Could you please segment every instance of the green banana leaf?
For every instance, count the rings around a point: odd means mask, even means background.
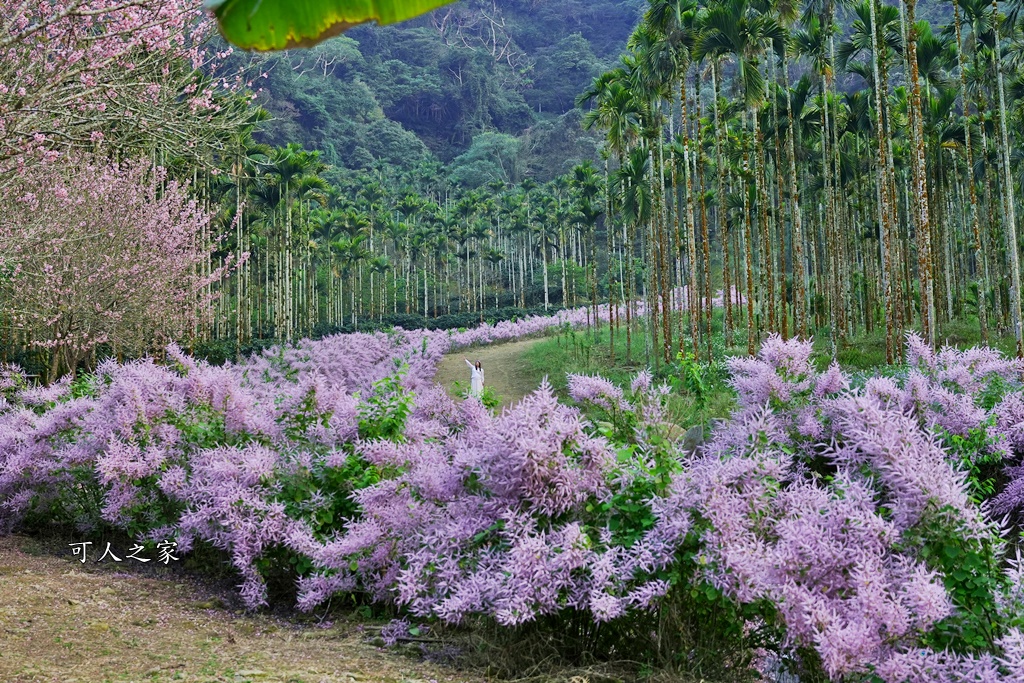
[[[453,0],[205,0],[204,6],[214,12],[222,34],[229,42],[243,49],[267,51],[281,50],[293,47],[309,47],[337,35],[354,26],[371,21],[376,21],[381,24],[391,24],[413,18],[448,3]]]

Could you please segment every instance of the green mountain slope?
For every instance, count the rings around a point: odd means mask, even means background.
[[[259,80],[261,102],[274,116],[261,133],[263,141],[280,146],[290,141],[323,151],[325,160],[336,166],[362,170],[386,164],[409,170],[426,164],[449,163],[452,175],[470,187],[494,180],[513,181],[530,174],[543,181],[565,171],[582,158],[593,157],[599,140],[579,127],[579,113],[573,110],[573,100],[597,75],[614,64],[641,12],[641,0],[466,0],[412,22],[391,27],[363,26],[312,49],[252,58],[252,69],[267,76]]]

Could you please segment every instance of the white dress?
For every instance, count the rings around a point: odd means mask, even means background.
[[[484,375],[482,370],[478,370],[474,364],[467,360],[465,361],[471,370],[471,380],[470,395],[478,398],[482,396],[484,380]]]

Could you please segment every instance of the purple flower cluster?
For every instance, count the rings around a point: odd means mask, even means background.
[[[826,674],[837,680],[873,672],[890,683],[938,680],[1018,680],[1004,675],[1022,653],[1018,633],[1011,628],[1001,642],[1001,652],[986,656],[958,656],[925,648],[921,637],[954,611],[941,574],[925,565],[920,546],[936,528],[963,541],[997,538],[999,530],[967,496],[964,473],[949,458],[940,434],[965,434],[984,425],[988,416],[1008,416],[994,430],[995,448],[1004,448],[1020,425],[1013,417],[1020,390],[1018,364],[985,350],[929,352],[915,337],[908,342],[914,367],[902,381],[873,377],[862,390],[850,390],[850,380],[834,365],[820,374],[811,363],[809,343],[770,337],[756,359],[732,359],[729,364],[740,407],[733,417],[718,428],[699,459],[678,476],[669,498],[706,523],[699,562],[707,579],[740,603],[770,603],[784,626],[789,647],[814,649]],[[975,402],[997,377],[1003,394],[996,408],[988,412]],[[1019,595],[1004,596],[1006,624],[1020,623]]]
[[[773,603],[792,645],[816,649],[826,672],[835,679],[868,671],[868,667],[916,643],[916,637],[950,613],[950,603],[940,578],[903,549],[906,515],[890,515],[880,498],[875,460],[865,454],[831,452],[838,469],[830,481],[801,474],[803,450],[787,447],[780,423],[767,411],[729,427],[746,435],[745,439],[713,440],[705,458],[692,465],[678,483],[673,495],[685,501],[710,525],[703,537],[703,551],[700,561],[710,582],[741,603]],[[903,484],[905,492],[924,497],[912,480]],[[939,468],[951,469],[940,461]]]
[[[117,526],[141,538],[174,537],[184,553],[201,541],[227,553],[242,579],[241,594],[251,608],[268,600],[261,567],[275,552],[305,559],[314,569],[298,578],[300,608],[310,609],[336,593],[358,590],[403,607],[415,617],[457,622],[482,614],[510,627],[548,615],[587,612],[597,623],[628,619],[672,600],[690,600],[690,587],[714,588],[735,604],[759,605],[785,636],[771,646],[784,657],[809,652],[833,681],[873,675],[888,683],[939,681],[1019,681],[1024,665],[1022,564],[1011,561],[998,607],[1006,626],[990,652],[963,656],[929,647],[928,635],[958,608],[923,549],[939,532],[961,544],[980,543],[1001,533],[992,516],[1024,504],[1024,400],[1020,364],[985,350],[931,352],[913,336],[908,340],[910,367],[902,376],[869,378],[861,387],[834,364],[820,373],[812,361],[810,343],[769,337],[758,357],[728,361],[738,408],[694,454],[667,437],[664,388],[647,371],[638,374],[627,391],[599,377],[569,376],[574,401],[620,417],[629,434],[587,419],[580,409],[559,403],[548,384],[497,416],[477,401],[455,402],[430,381],[439,358],[454,348],[541,333],[554,326],[586,324],[586,310],[457,332],[404,331],[336,336],[270,350],[241,363],[212,368],[171,347],[168,362],[104,363],[90,381],[32,389],[15,368],[0,368],[0,528],[11,529],[27,516]],[[950,456],[950,439],[974,434],[985,429],[984,448],[1004,460],[1011,483],[983,507],[969,497],[961,462]],[[367,436],[366,421],[384,421],[413,391],[416,396],[396,438]],[[386,632],[389,639],[407,632],[404,620]]]
[[[608,411],[628,409],[622,389],[610,381],[598,376],[591,376],[571,374],[568,377],[568,391],[571,398],[580,403],[592,403]]]
[[[505,624],[516,624],[569,607],[603,609],[618,596],[605,594],[618,580],[613,567],[603,572],[595,563],[594,547],[601,540],[587,536],[579,521],[587,504],[609,496],[607,479],[614,469],[615,453],[604,439],[589,434],[577,410],[559,404],[546,384],[514,407],[495,417],[476,402],[444,406],[444,400],[435,395],[415,413],[409,427],[424,437],[402,443],[380,441],[358,444],[357,453],[380,469],[397,474],[356,493],[363,515],[349,525],[342,536],[312,554],[319,567],[339,577],[351,572],[379,598],[393,597],[417,616],[434,616],[454,623],[471,614],[488,614]],[[304,582],[302,604],[311,605],[328,597],[316,581]]]
[[[911,369],[901,390],[883,389],[888,405],[897,406],[912,415],[926,427],[941,430],[951,435],[966,436],[983,429],[988,443],[986,451],[978,454],[1001,456],[1009,483],[991,501],[991,512],[995,517],[1024,510],[1024,360],[1007,358],[997,351],[989,348],[974,348],[963,350],[947,347],[934,354],[916,335],[908,335],[908,363]]]

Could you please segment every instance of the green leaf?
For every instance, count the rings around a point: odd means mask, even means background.
[[[294,47],[311,47],[354,26],[374,20],[381,24],[391,24],[410,19],[447,4],[453,0],[205,0],[204,6],[214,12],[222,35],[230,42],[243,49],[267,51],[282,50]]]

